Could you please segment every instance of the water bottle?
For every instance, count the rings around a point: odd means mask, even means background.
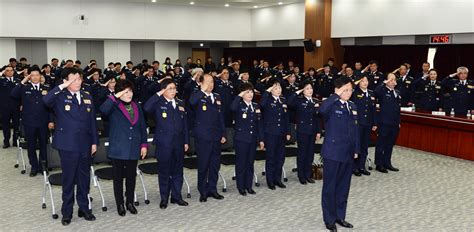
[[[468,110],[467,115],[467,119],[471,119],[471,112],[472,111]]]
[[[412,106],[412,112],[416,112],[416,108],[414,103]]]
[[[455,115],[454,108],[452,108],[450,114],[451,117],[454,117]]]

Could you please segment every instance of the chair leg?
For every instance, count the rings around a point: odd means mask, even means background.
[[[284,167],[282,168],[283,178],[284,182],[288,182],[288,179],[286,175],[286,171],[285,171]]]
[[[95,174],[95,172],[93,166],[91,166],[91,175],[93,179],[94,185],[98,190],[101,198],[102,204],[102,211],[107,211],[107,208],[105,204],[105,200],[103,195],[100,183],[98,178]],[[90,207],[91,209],[91,206]]]
[[[219,173],[218,173],[221,178],[223,182],[223,186],[224,184],[223,189],[222,191],[225,192],[227,192],[227,184],[225,179],[219,170]]]
[[[187,188],[187,198],[191,198],[190,188],[189,184],[185,175],[183,173],[183,179],[185,184]]]
[[[44,182],[43,187],[42,204],[42,208],[45,209],[46,207],[46,190],[48,187],[50,199],[51,200],[52,216],[53,219],[58,219],[58,214],[57,216],[56,212],[53,195],[52,192],[52,187],[49,181],[49,177],[46,172],[46,170],[43,170],[43,180]]]
[[[260,183],[258,181],[258,177],[254,172],[255,186],[258,187],[260,186]]]
[[[136,172],[140,179],[144,193],[145,204],[149,204],[150,202],[147,195],[147,192],[143,177],[143,173],[137,168]]]

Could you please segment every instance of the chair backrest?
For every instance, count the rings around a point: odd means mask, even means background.
[[[109,144],[108,143],[108,138],[99,138],[99,146],[98,144],[96,153],[93,158],[93,164],[108,163],[112,161],[107,157],[107,148]]]
[[[61,168],[60,156],[58,150],[54,149],[51,144],[47,144],[47,164],[48,168]]]

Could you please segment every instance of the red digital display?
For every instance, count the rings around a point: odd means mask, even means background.
[[[430,37],[430,44],[447,44],[451,43],[451,36],[449,35],[433,35],[431,36]]]

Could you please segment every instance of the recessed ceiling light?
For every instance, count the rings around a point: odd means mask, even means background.
[[[225,7],[229,7],[229,4],[225,4]]]
[[[254,8],[258,8],[258,6],[256,5],[254,6],[252,7]]]
[[[156,3],[156,0],[151,0],[152,3]]]
[[[195,4],[195,2],[191,2],[188,4],[193,5]]]
[[[282,5],[284,3],[282,2],[278,2],[278,5]]]
[[[203,47],[205,45],[202,43],[200,43],[200,47]]]

